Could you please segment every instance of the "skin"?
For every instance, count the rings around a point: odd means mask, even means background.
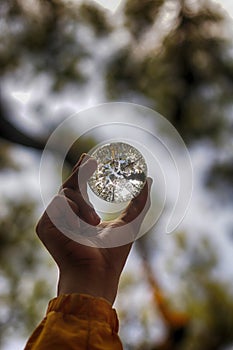
[[[143,220],[150,206],[149,190],[151,186],[152,181],[149,177],[143,189],[138,196],[132,200],[122,214],[116,219],[112,221],[102,222],[89,201],[87,193],[87,181],[96,169],[97,165],[95,160],[83,153],[70,176],[63,184],[58,194],[53,199],[39,221],[36,227],[36,231],[40,239],[54,259],[59,269],[58,294],[82,293],[97,297],[104,298],[113,305],[117,292],[119,279],[124,266],[132,246],[132,242],[127,244],[111,248],[101,248],[101,239],[111,239],[111,234],[123,235],[127,234],[132,237],[136,238]],[[96,231],[98,247],[93,247],[81,244],[74,241],[66,236],[56,227],[49,217],[61,219],[70,230],[77,230],[81,233],[87,229]],[[67,209],[63,204],[65,199],[76,216],[71,218]]]

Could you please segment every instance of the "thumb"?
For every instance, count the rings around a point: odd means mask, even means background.
[[[150,198],[150,194],[152,183],[152,179],[148,177],[146,183],[144,187],[138,196],[131,200],[129,204],[122,214],[120,219],[125,223],[129,223],[132,222],[132,224],[137,226],[138,230],[140,227],[150,207],[151,202]]]

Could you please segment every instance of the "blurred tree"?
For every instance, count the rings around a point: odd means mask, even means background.
[[[42,0],[25,4],[23,1],[9,0],[2,0],[0,7],[0,11],[3,18],[2,23],[2,30],[0,33],[0,74],[3,80],[15,73],[16,79],[27,79],[28,83],[32,80],[41,75],[48,76],[50,80],[50,94],[55,93],[59,94],[64,90],[67,85],[74,85],[77,89],[86,82],[88,77],[83,74],[79,66],[86,58],[90,56],[89,48],[85,46],[85,41],[79,33],[82,29],[84,23],[88,23],[96,34],[100,36],[105,35],[111,31],[111,27],[100,10],[96,7],[82,4],[79,8],[66,6],[62,1],[50,1]],[[11,142],[36,149],[43,150],[50,133],[49,120],[49,114],[46,119],[44,135],[31,135],[25,131],[23,125],[19,126],[17,113],[4,98],[0,84],[0,137]],[[68,161],[73,165],[83,150],[88,148],[84,140],[83,145],[79,151],[74,155],[68,154]],[[55,128],[52,122],[50,122],[51,126]]]
[[[223,28],[225,17],[209,0],[194,6],[191,2],[182,0],[173,1],[173,5],[176,5],[176,13],[170,21],[170,29],[168,34],[163,33],[163,25],[156,25],[157,18],[156,13],[160,13],[164,6],[170,1],[147,1],[143,2],[128,0],[125,9],[126,24],[130,32],[132,40],[111,60],[107,72],[107,89],[109,98],[113,99],[129,96],[129,92],[138,94],[147,99],[147,104],[169,119],[187,143],[203,138],[215,139],[220,136],[221,132],[228,122],[226,115],[226,108],[232,105],[233,79],[233,65],[230,51],[232,46],[231,42],[224,37]],[[161,42],[154,44],[153,38],[158,32],[161,37]],[[169,8],[167,17],[169,21]]]
[[[137,241],[137,247],[139,252],[142,259],[143,268],[145,272],[147,279],[149,285],[152,291],[153,298],[152,302],[154,303],[157,310],[162,320],[166,326],[166,334],[163,341],[160,344],[152,345],[151,350],[173,350],[181,348],[187,336],[188,330],[189,332],[190,320],[191,318],[188,312],[182,312],[174,310],[171,304],[165,296],[163,291],[157,280],[150,263],[149,258],[149,253],[147,250],[146,238]]]
[[[142,37],[142,36],[154,23],[159,12],[161,8],[164,4],[166,0],[149,0],[142,2],[138,0],[133,1],[131,0],[126,2],[125,9],[125,22],[127,27],[128,27],[134,38],[138,39]]]
[[[179,297],[183,299],[188,314],[192,317],[188,334],[181,349],[201,350],[208,349],[221,349],[228,346],[232,346],[233,342],[233,336],[232,332],[233,326],[233,312],[232,285],[228,282],[224,281],[220,282],[216,276],[215,272],[218,267],[218,258],[216,252],[216,247],[208,239],[203,238],[190,250],[190,245],[184,231],[176,235],[177,251],[177,255],[181,254],[186,251],[189,251],[189,264],[180,276],[185,286],[179,293]]]
[[[226,134],[226,129],[233,131],[227,113],[232,105],[233,75],[233,67],[231,54],[232,44],[223,32],[225,17],[210,1],[160,0],[126,0],[123,10],[123,23],[119,27],[128,33],[128,38],[112,56],[109,51],[105,61],[97,62],[105,75],[105,91],[107,100],[120,99],[141,103],[143,100],[147,106],[154,108],[168,118],[178,130],[190,147],[196,142],[206,140],[223,145],[233,132]],[[40,116],[43,132],[31,135],[20,123],[18,113],[4,96],[4,83],[10,78],[16,81],[36,82],[36,77],[43,76],[48,80],[48,100],[55,95],[61,99],[64,93],[73,89],[79,93],[86,86],[91,73],[85,68],[87,62],[94,60],[99,47],[91,45],[89,39],[104,40],[119,29],[117,20],[116,28],[111,16],[93,4],[64,2],[60,0],[1,0],[0,7],[1,18],[0,27],[0,72],[1,76],[0,97],[0,168],[2,172],[5,168],[15,171],[10,156],[11,147],[21,145],[42,151],[52,129],[55,125],[46,109]],[[34,213],[35,205],[29,197],[15,202],[10,202],[2,198],[4,209],[0,218],[1,281],[0,300],[3,311],[0,318],[0,342],[7,333],[7,329],[22,329],[35,322],[43,298],[48,296],[47,286],[43,279],[38,279],[34,287],[26,288],[31,275],[36,275],[36,268],[41,262],[40,251],[32,234],[35,218]],[[188,285],[180,293],[184,293],[187,300],[185,311],[191,325],[185,333],[184,345],[179,344],[179,349],[209,350],[218,349],[231,342],[232,318],[233,310],[230,293],[227,287],[210,278],[211,272],[216,265],[216,260],[201,260],[202,264],[194,271],[194,260],[200,258],[197,249],[190,258],[190,265],[185,276]],[[144,263],[145,273],[154,297],[153,302],[160,311],[168,330],[164,344],[174,348],[174,344],[168,342],[170,336],[174,336],[176,331],[185,328],[187,319],[181,317],[184,323],[176,329],[176,320],[180,319],[172,307],[166,307],[167,299],[152,272],[149,253],[144,251]],[[206,183],[213,187],[221,188],[224,179],[227,191],[232,184],[231,180],[232,166],[228,159],[223,167],[216,164],[210,172]],[[95,140],[83,140],[81,147],[73,147],[67,158],[69,164],[73,164],[83,151],[92,147]],[[138,345],[138,349],[158,349],[160,345],[145,342]],[[43,105],[43,101],[32,108],[35,113]],[[190,290],[191,284],[196,284],[196,289]],[[183,250],[188,248],[183,244]],[[196,297],[201,292],[201,298]]]
[[[224,204],[225,204],[230,201],[232,201],[233,195],[233,161],[232,157],[229,157],[229,159],[222,161],[218,161],[217,163],[213,164],[211,168],[207,172],[205,181],[207,186],[214,191],[217,195],[218,199]]]
[[[17,335],[27,334],[33,329],[43,315],[44,305],[51,295],[46,277],[40,277],[38,272],[44,259],[39,243],[34,237],[35,214],[36,204],[34,200],[29,197],[19,198],[9,199],[1,194],[0,213],[0,304],[1,308],[0,319],[0,346],[4,344],[5,337],[7,337],[11,334]],[[0,141],[0,168],[2,173],[17,173],[21,170],[12,157],[12,147],[7,143]]]
[[[166,1],[148,1],[142,2],[127,0],[124,13],[126,25],[130,33],[130,40],[112,59],[109,63],[106,75],[106,90],[110,99],[123,98],[137,102],[146,101],[147,105],[154,108],[170,120],[190,147],[199,140],[207,140],[218,144],[216,152],[228,143],[232,138],[232,121],[229,117],[229,112],[232,107],[233,74],[232,47],[231,38],[227,39],[224,33],[225,15],[209,1],[193,3],[186,1],[172,1],[177,11],[172,10],[170,14],[170,27],[167,31],[168,23],[163,26],[158,17],[165,15],[164,6],[172,2]],[[154,300],[162,318],[167,326],[167,334],[162,344],[150,345],[146,342],[138,345],[137,349],[219,349],[232,343],[232,315],[233,309],[231,288],[227,285],[221,284],[210,276],[217,264],[215,254],[208,258],[210,247],[206,247],[207,259],[201,259],[195,274],[193,270],[194,259],[198,261],[200,256],[197,248],[192,257],[187,257],[191,264],[186,270],[185,278],[188,284],[183,288],[189,301],[186,305],[186,317],[180,319],[179,314],[174,313],[166,303],[169,298],[165,298],[151,269],[151,263],[148,251],[143,253],[144,269],[149,283],[153,291]],[[210,168],[206,177],[206,183],[217,191],[218,197],[232,200],[232,146],[226,160]],[[155,41],[156,33],[160,33],[160,40]],[[214,316],[210,309],[219,314],[219,318]],[[188,248],[183,246],[181,254]],[[203,298],[197,298],[200,292]],[[205,242],[200,242],[201,247]],[[194,283],[196,287],[192,289]]]
[[[137,250],[143,269],[143,275],[151,290],[151,297],[149,297],[141,312],[144,316],[139,318],[140,328],[143,334],[138,342],[131,346],[127,342],[127,334],[126,336],[126,350],[136,349],[134,350],[184,350],[188,349],[193,350],[214,350],[223,349],[233,344],[233,336],[232,332],[233,324],[233,312],[232,285],[222,279],[221,283],[216,275],[216,271],[219,262],[214,245],[207,239],[203,238],[194,245],[190,243],[186,232],[177,232],[174,236],[174,241],[175,245],[174,254],[167,261],[170,266],[168,269],[175,279],[178,288],[170,286],[170,293],[161,287],[156,277],[155,269],[151,265],[151,254],[154,254],[154,247],[151,252],[151,242],[148,236],[144,236],[141,240],[136,243]],[[153,308],[162,321],[166,330],[161,341],[151,339],[148,335],[148,328],[151,321],[145,322],[148,317],[148,311]],[[133,291],[137,283],[138,273],[136,279],[128,275],[124,276],[121,287],[124,291],[129,284],[133,284]],[[185,261],[189,265],[180,270],[175,267],[177,261]],[[124,315],[125,311],[120,309],[119,311]]]
[[[0,140],[0,171],[2,171],[7,168],[11,168],[17,171],[18,167],[11,157],[10,154],[11,147],[10,146],[7,142],[5,142],[2,140]]]

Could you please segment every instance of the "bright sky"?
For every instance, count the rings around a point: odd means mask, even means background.
[[[220,4],[228,13],[233,19],[233,1],[231,0],[214,0],[215,2]]]

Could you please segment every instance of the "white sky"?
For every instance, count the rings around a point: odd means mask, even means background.
[[[228,13],[233,19],[233,1],[231,0],[214,0],[215,2],[220,4]]]

